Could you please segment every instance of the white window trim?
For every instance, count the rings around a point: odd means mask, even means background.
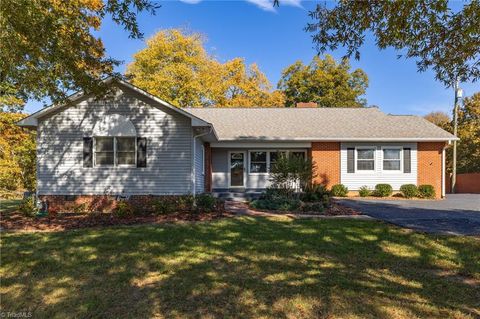
[[[288,157],[291,152],[292,152],[304,153],[305,158],[307,158],[307,150],[302,149],[296,150],[298,149],[274,149],[276,150],[268,149],[256,149],[252,150],[248,150],[248,174],[251,175],[268,175],[270,174],[271,162],[271,158],[270,154],[272,153],[279,152],[286,152]],[[251,172],[251,157],[250,153],[252,153],[253,152],[266,152],[266,163],[267,171],[265,172]]]
[[[93,139],[93,163],[93,167],[112,168],[112,167],[129,168],[137,167],[137,137],[134,137],[135,138],[135,142],[134,144],[135,148],[134,153],[135,163],[133,164],[117,164],[117,138],[120,137],[120,138],[125,137],[132,137],[134,136],[94,136]],[[114,146],[113,153],[114,159],[113,164],[97,164],[96,155],[97,151],[96,150],[96,139],[98,138],[113,138],[113,142]]]
[[[258,149],[260,150],[249,150],[248,153],[248,171],[249,175],[268,175],[269,173],[270,153],[270,151],[268,150]],[[251,153],[253,153],[254,152],[265,152],[266,154],[266,159],[265,163],[266,167],[266,172],[251,172],[251,162],[252,164],[251,157]]]
[[[377,157],[376,152],[377,154],[377,147],[375,146],[356,146],[355,149],[355,164],[354,162],[355,167],[354,171],[355,173],[364,174],[370,174],[375,172],[377,167],[377,160],[376,162]],[[359,159],[358,156],[358,152],[359,148],[360,150],[365,149],[373,149],[374,151],[374,155],[373,160],[374,166],[372,170],[359,170],[357,164]],[[362,161],[362,159],[359,160]],[[371,160],[372,159],[368,160],[371,161]]]
[[[381,149],[381,172],[387,174],[394,174],[403,173],[403,147],[397,146],[382,146]],[[384,166],[384,149],[396,149],[400,150],[400,169],[398,170],[385,170],[383,166]]]

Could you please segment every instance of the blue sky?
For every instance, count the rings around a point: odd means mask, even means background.
[[[244,57],[247,63],[257,63],[274,86],[278,82],[282,69],[299,59],[308,63],[316,53],[310,37],[303,29],[309,20],[308,11],[313,9],[318,2],[311,2],[295,0],[282,0],[280,8],[273,8],[269,0],[229,1],[214,1],[184,0],[184,2],[162,1],[155,17],[144,13],[139,16],[140,27],[146,38],[165,28],[183,28],[204,34],[207,38],[206,49],[222,62],[236,57]],[[434,72],[418,73],[414,60],[397,59],[398,52],[391,50],[378,50],[372,39],[368,39],[367,43],[361,50],[362,55],[360,61],[351,60],[352,68],[360,68],[367,72],[370,82],[366,97],[369,105],[378,105],[385,112],[395,114],[412,114],[423,115],[431,111],[438,110],[450,113],[453,101],[453,90],[444,88],[442,84],[434,80]],[[127,33],[107,18],[98,34],[104,42],[108,55],[125,62],[117,70],[123,73],[133,54],[145,46],[144,41],[129,39]],[[467,97],[480,89],[480,83],[461,83]],[[28,102],[25,110],[30,113],[42,108],[42,102]],[[330,53],[339,60],[343,52],[339,50]]]

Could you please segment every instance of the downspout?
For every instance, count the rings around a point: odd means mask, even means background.
[[[195,199],[196,193],[196,165],[195,161],[196,149],[196,140],[199,136],[200,137],[207,135],[211,133],[213,129],[213,126],[210,126],[210,130],[207,132],[196,135],[193,136],[193,141],[192,168],[192,194]]]
[[[446,160],[445,151],[447,146],[444,146],[442,150],[442,187],[441,194],[442,198],[444,198],[446,194],[446,186],[445,188],[446,178],[445,174],[446,166]]]

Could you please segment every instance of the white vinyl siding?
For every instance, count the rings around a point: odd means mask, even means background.
[[[387,183],[391,185],[394,190],[399,190],[400,186],[404,184],[417,184],[417,143],[341,143],[341,182],[351,190],[358,190],[361,186],[365,185],[372,189],[379,183]],[[383,149],[411,148],[411,173],[403,173],[403,163],[401,165],[401,170],[391,170],[387,171],[383,170]],[[355,161],[355,173],[347,173],[347,148],[363,149],[372,147],[375,149],[374,164],[374,171],[357,171],[357,154]],[[400,161],[403,162],[403,152],[400,152]]]
[[[191,172],[192,168],[191,155],[192,127],[190,119],[164,107],[149,100],[134,91],[125,88],[117,91],[115,97],[107,102],[86,99],[39,120],[37,140],[38,170],[38,194],[65,195],[123,194],[127,195],[142,194],[183,194],[191,192]],[[110,113],[122,115],[131,120],[137,131],[137,136],[147,138],[147,167],[143,168],[132,167],[112,166],[83,167],[83,137],[92,136],[93,126]]]
[[[204,170],[204,151],[203,142],[197,138],[195,141],[196,145],[195,146],[195,189],[196,193],[203,193],[205,189],[204,184],[204,177],[205,179]]]

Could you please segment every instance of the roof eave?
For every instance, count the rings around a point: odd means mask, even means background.
[[[321,137],[301,137],[295,138],[287,137],[289,138],[277,137],[239,137],[237,138],[220,138],[219,141],[247,141],[252,142],[256,141],[260,142],[264,141],[281,142],[293,142],[297,141],[308,142],[315,142],[319,141],[326,142],[389,142],[447,142],[456,141],[460,139],[456,137],[448,138],[433,137],[417,138],[361,138],[351,137],[345,138],[327,137],[329,138]]]

